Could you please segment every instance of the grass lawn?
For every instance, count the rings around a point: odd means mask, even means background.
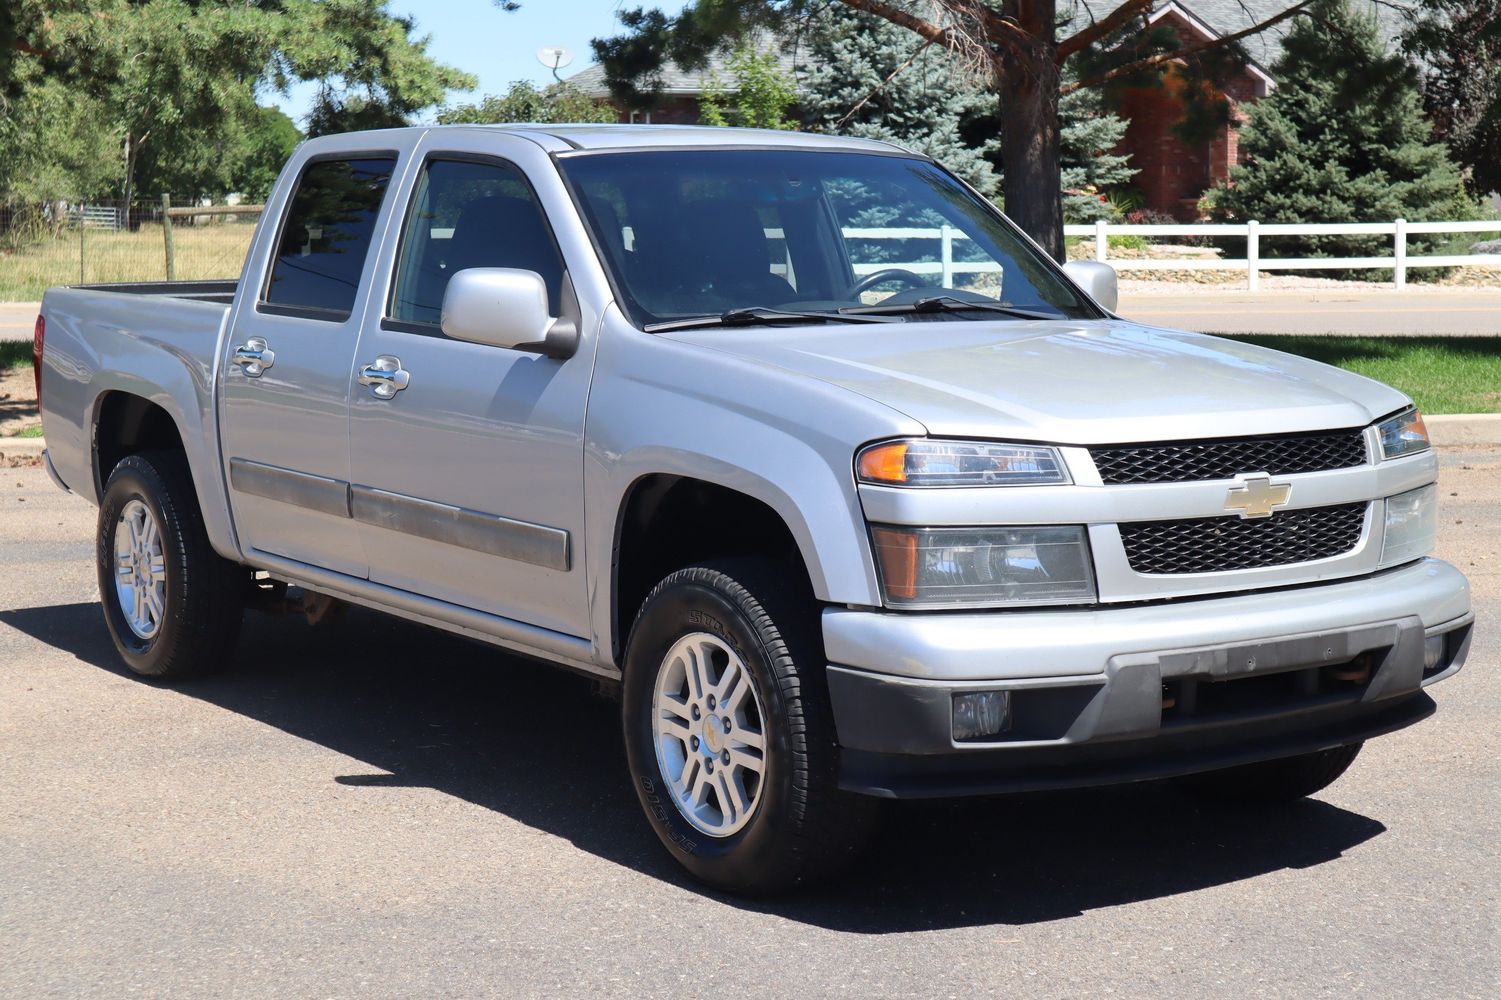
[[[83,269],[80,273],[80,247],[78,230],[65,231],[60,237],[16,248],[0,248],[0,301],[31,301],[40,299],[47,287],[66,284],[162,280],[166,277],[164,233],[160,224],[142,224],[135,233],[88,229],[84,234],[82,251]],[[175,277],[179,280],[237,278],[255,228],[248,222],[174,226]]]
[[[1437,414],[1501,412],[1501,337],[1380,337],[1259,335],[1228,338],[1273,348],[1344,368],[1389,384],[1410,395],[1423,412]]]
[[[0,341],[0,372],[23,365],[32,365],[32,345],[29,341]]]

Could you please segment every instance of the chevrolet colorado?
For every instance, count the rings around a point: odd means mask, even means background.
[[[1463,666],[1473,621],[1465,578],[1433,557],[1436,465],[1420,415],[1401,392],[1354,374],[1246,344],[1140,325],[1117,317],[1114,272],[1090,261],[1058,266],[982,198],[932,160],[880,142],[775,132],[645,126],[422,127],[317,138],[296,151],[270,197],[238,281],[68,287],[46,293],[34,344],[50,474],[98,507],[98,574],[106,628],[131,669],[164,680],[214,668],[230,657],[246,606],[267,597],[360,604],[596,676],[620,692],[625,754],[644,813],[668,851],[700,880],[739,891],[775,891],[833,871],[861,844],[876,798],[965,795],[1171,777],[1202,793],[1269,800],[1309,795],[1339,777],[1367,739],[1420,721],[1435,709],[1426,689]]]

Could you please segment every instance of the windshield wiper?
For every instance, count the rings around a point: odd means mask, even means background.
[[[1050,313],[1011,306],[996,302],[974,301],[946,295],[920,298],[910,303],[853,307],[842,307],[839,312],[844,315],[888,315],[912,313],[933,313],[955,311],[977,310],[1000,313],[1018,318],[1052,320],[1068,318],[1061,313]]]
[[[848,323],[871,322],[886,323],[899,321],[885,316],[850,314],[842,310],[838,312],[819,312],[784,310],[766,307],[744,307],[730,310],[716,315],[704,315],[648,324],[642,328],[647,332],[656,332],[714,326],[740,326],[793,320],[823,322],[844,322]]]

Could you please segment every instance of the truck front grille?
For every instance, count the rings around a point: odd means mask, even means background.
[[[1366,463],[1366,448],[1362,429],[1247,439],[1175,442],[1097,447],[1090,452],[1105,485],[1177,482],[1230,479],[1242,473],[1294,474],[1354,467]]]
[[[1357,503],[1279,512],[1268,518],[1244,519],[1235,516],[1194,519],[1122,523],[1119,527],[1130,567],[1136,572],[1146,574],[1184,574],[1225,572],[1306,562],[1341,555],[1354,549],[1362,534],[1367,503]]]

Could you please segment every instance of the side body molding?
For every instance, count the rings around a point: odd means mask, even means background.
[[[235,490],[406,534],[564,572],[571,568],[570,533],[561,529],[454,506],[238,458],[229,459],[230,483]]]

